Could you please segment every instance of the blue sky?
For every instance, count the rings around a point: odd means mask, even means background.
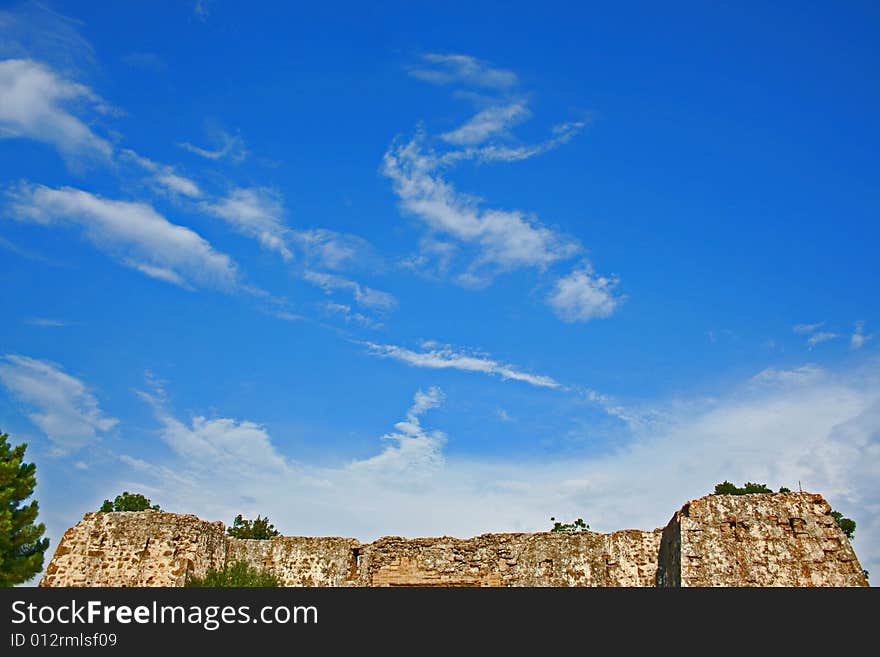
[[[766,3],[539,7],[531,3],[341,4],[305,10],[290,3],[201,2],[3,3],[0,20],[0,424],[38,464],[40,512],[52,539],[122,489],[143,491],[165,508],[229,522],[237,513],[268,514],[285,533],[372,537],[544,530],[552,517],[585,517],[595,530],[662,526],[680,505],[726,479],[816,490],[858,523],[855,546],[866,568],[880,572],[880,378],[877,245],[878,9],[868,4]]]

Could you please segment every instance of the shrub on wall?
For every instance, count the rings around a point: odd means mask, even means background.
[[[212,588],[221,587],[280,587],[281,583],[276,575],[265,569],[260,569],[252,566],[242,559],[225,564],[221,569],[209,568],[203,578],[189,577],[185,583],[185,587],[208,587]]]
[[[773,491],[764,484],[748,482],[742,487],[738,487],[734,484],[726,480],[716,485],[713,494],[716,495],[739,495],[763,493],[773,493]]]
[[[258,515],[255,520],[244,519],[240,513],[235,518],[231,527],[227,528],[227,534],[231,537],[243,539],[247,539],[268,540],[281,534],[269,521],[268,517],[262,517]]]
[[[554,523],[551,532],[570,532],[587,531],[591,528],[587,525],[581,517],[570,523],[564,523],[557,521],[553,516],[549,519]]]
[[[150,499],[141,494],[133,494],[126,491],[119,495],[112,502],[106,498],[98,512],[129,512],[149,510],[161,511],[159,504],[152,504]]]

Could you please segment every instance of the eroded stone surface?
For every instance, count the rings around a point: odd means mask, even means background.
[[[832,509],[822,496],[805,493],[759,494],[739,496],[709,496],[690,502],[674,515],[665,531],[664,543],[670,542],[668,553],[672,559],[665,570],[668,575],[660,584],[679,586],[865,586],[867,582],[851,545],[830,514]]]
[[[566,533],[508,534],[486,534],[468,540],[449,537],[412,539],[386,537],[364,547],[358,584],[362,586],[654,586],[660,532],[629,530],[606,534],[591,532]]]
[[[206,522],[195,516],[151,511],[117,513],[87,513],[79,523],[64,534],[39,586],[110,586],[127,587],[162,586],[183,586],[187,573],[202,577],[210,566],[222,566],[225,558],[227,541],[222,522]]]
[[[831,508],[821,496],[804,493],[705,497],[685,504],[665,528],[651,531],[627,530],[604,534],[594,532],[486,534],[469,539],[385,537],[367,545],[346,537],[280,537],[263,541],[229,538],[221,522],[206,522],[194,516],[149,511],[132,513],[89,513],[64,535],[39,586],[183,586],[187,576],[203,576],[208,569],[239,558],[274,572],[285,586],[601,586],[863,586],[867,583],[852,547],[830,515]]]
[[[332,537],[277,537],[270,540],[251,540],[228,538],[227,557],[231,560],[243,559],[254,565],[266,568],[276,574],[284,586],[321,587],[351,585],[356,574],[354,568],[355,552],[361,545],[356,539]]]

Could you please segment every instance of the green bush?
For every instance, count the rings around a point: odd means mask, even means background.
[[[227,534],[231,537],[243,539],[247,539],[268,540],[281,534],[269,521],[268,517],[264,518],[258,515],[254,521],[244,519],[240,513],[234,520],[232,527],[227,528]]]
[[[550,532],[570,532],[587,531],[591,528],[587,525],[581,517],[570,523],[563,523],[558,521],[553,517],[549,518],[554,524]]]
[[[201,578],[193,577],[188,578],[185,584],[186,587],[207,587],[211,588],[224,587],[280,587],[281,583],[276,575],[265,569],[260,569],[252,566],[243,560],[238,560],[225,564],[221,569],[209,568],[205,576]]]
[[[152,505],[150,499],[140,494],[133,494],[126,491],[119,495],[112,501],[105,499],[98,512],[128,512],[150,510],[160,511],[161,510],[158,504]]]
[[[713,495],[740,495],[762,493],[773,493],[773,491],[764,484],[748,482],[741,488],[730,482],[725,480],[725,481],[715,486]]]
[[[831,514],[837,524],[850,541],[854,538],[854,534],[856,527],[856,523],[854,520],[844,517],[841,512],[832,511]]]

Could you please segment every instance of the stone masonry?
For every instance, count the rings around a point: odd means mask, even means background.
[[[264,541],[229,538],[221,522],[206,522],[194,516],[159,512],[89,513],[63,536],[39,586],[183,586],[188,576],[203,576],[208,569],[239,558],[275,573],[285,586],[323,587],[430,586],[590,586],[594,587],[713,586],[867,586],[866,580],[850,543],[831,517],[829,505],[821,496],[803,493],[709,496],[690,502],[674,514],[667,527],[651,531],[627,530],[604,534],[594,532],[486,534],[469,539],[384,537],[366,545],[346,537],[279,537]]]

